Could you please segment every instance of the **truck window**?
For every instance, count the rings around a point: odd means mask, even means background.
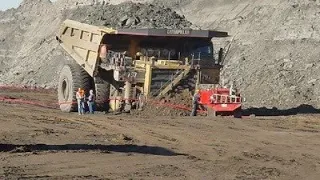
[[[213,55],[213,50],[211,46],[207,45],[202,45],[204,46],[199,46],[195,47],[195,50],[194,48],[193,52],[196,57],[199,56],[199,53],[201,57],[212,57]]]

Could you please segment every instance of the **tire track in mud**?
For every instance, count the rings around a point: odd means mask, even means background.
[[[125,118],[112,118],[108,117],[106,121],[94,119],[94,120],[91,119],[90,121],[84,120],[97,128],[101,128],[109,132],[113,132],[121,135],[128,136],[133,139],[132,142],[148,144],[155,144],[153,143],[158,141],[158,137],[151,136],[148,132],[141,129],[141,126],[143,126],[146,124],[142,125],[140,123],[138,127],[137,125],[135,124],[140,122],[130,122],[126,120],[123,119]]]
[[[195,160],[207,159],[207,155],[204,151],[209,152],[215,154],[212,156],[224,156],[227,152],[228,146],[222,146],[222,142],[212,139],[210,132],[210,127],[204,128],[207,126],[195,126],[191,132],[185,131],[185,128],[182,128],[186,125],[190,125],[189,122],[182,123],[179,121],[174,122],[176,123],[169,122],[169,124],[167,120],[158,120],[161,121],[157,123],[157,126],[154,125],[154,120],[141,126],[135,126],[136,129],[139,129],[146,134],[148,139],[153,138],[152,143],[163,144],[163,146],[171,147],[175,149],[184,151],[184,153],[189,154],[188,159]],[[192,150],[188,150],[186,151],[182,149],[190,149],[190,146],[193,146]],[[133,125],[129,123],[128,127],[132,127]],[[200,134],[204,132],[208,132],[205,134]],[[213,142],[209,144],[208,142]]]
[[[173,129],[169,129],[165,126],[161,127],[157,126],[157,130],[154,129],[155,125],[147,123],[143,123],[143,125],[139,124],[139,120],[135,121],[136,120],[126,120],[122,117],[117,118],[109,117],[104,117],[108,120],[103,120],[99,118],[91,119],[89,118],[85,119],[79,118],[81,119],[68,119],[73,122],[78,122],[81,124],[85,125],[89,123],[92,128],[102,133],[105,132],[114,132],[110,134],[118,134],[121,136],[116,136],[116,140],[111,139],[112,142],[117,143],[133,143],[143,144],[150,145],[159,145],[166,148],[178,150],[178,151],[183,150],[180,148],[175,148],[183,143],[189,145],[187,141],[191,140],[187,137],[184,137],[184,134],[179,132],[175,133],[170,133]],[[189,159],[195,159],[191,157],[201,160],[194,155],[188,153],[184,151],[179,153],[185,156]],[[197,145],[200,145],[202,143],[197,142]],[[205,147],[206,145],[202,146]],[[125,139],[128,138],[128,140]]]
[[[122,134],[127,134],[131,136],[135,136],[139,141],[139,137],[145,138],[144,136],[153,134],[148,133],[148,131],[143,128],[140,127],[148,125],[148,123],[144,123],[137,121],[130,121],[126,120],[125,121],[126,117],[115,118],[111,117],[104,117],[108,120],[94,119],[77,119],[72,121],[77,122],[81,122],[84,124],[88,123],[96,129],[104,129],[104,131],[110,131]],[[137,123],[139,124],[137,127]],[[157,136],[155,140],[158,138]]]
[[[106,134],[108,132],[115,132],[118,134],[130,134],[130,136],[136,136],[135,140],[140,139],[149,139],[154,136],[154,140],[150,141],[149,140],[146,142],[157,142],[158,139],[168,140],[171,141],[175,141],[175,139],[164,135],[161,133],[156,133],[152,131],[148,130],[142,130],[140,127],[142,123],[141,120],[137,120],[132,123],[125,120],[123,121],[127,117],[117,118],[103,117],[108,120],[100,120],[101,116],[98,116],[99,120],[95,116],[89,117],[85,117],[75,118],[74,116],[62,117],[52,115],[41,115],[41,117],[35,116],[30,116],[30,118],[40,120],[45,123],[48,122],[70,122],[80,125],[72,128],[76,129],[83,129],[82,126],[88,127],[89,128],[102,135]],[[22,119],[26,118],[26,115],[15,115]],[[40,113],[46,113],[45,111],[41,111],[41,109],[35,109]],[[21,110],[25,110],[25,106],[23,104],[20,108]],[[122,124],[118,123],[114,123],[114,121],[118,121],[120,120]],[[143,137],[149,134],[148,138]],[[134,123],[139,123],[139,126],[138,126]],[[130,127],[134,126],[134,128]],[[21,114],[20,113],[15,114]],[[149,123],[144,123],[147,124]]]
[[[110,122],[110,119],[112,122],[114,118],[104,117],[106,119],[102,120],[100,119],[100,115],[97,116],[93,115],[92,117],[86,116],[87,117],[80,116],[77,118],[73,116],[66,118],[60,118],[65,122],[69,122],[79,125],[75,127],[79,130],[87,130],[86,127],[94,131],[89,133],[93,133],[95,132],[101,135],[109,137],[109,141],[117,143],[121,142],[124,143],[128,143],[139,142],[137,135],[144,135],[138,131],[122,126],[114,124],[116,123]],[[128,129],[130,129],[130,132],[128,132]],[[118,120],[120,119],[116,119],[114,120]]]

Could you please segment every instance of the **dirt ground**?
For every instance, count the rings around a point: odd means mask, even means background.
[[[245,180],[264,179],[309,179],[320,179],[320,115],[302,115],[282,117],[255,117],[239,119],[228,118],[188,117],[144,117],[124,115],[109,115],[99,114],[79,116],[75,113],[63,113],[55,109],[31,105],[0,102],[0,179],[144,179],[220,179],[224,180],[241,179]],[[55,98],[55,93],[45,93],[11,92],[0,90],[0,96],[38,100],[42,98],[46,104]]]

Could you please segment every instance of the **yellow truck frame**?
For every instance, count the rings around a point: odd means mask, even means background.
[[[69,112],[77,110],[75,94],[78,88],[83,88],[87,93],[91,89],[95,91],[98,108],[106,110],[109,109],[116,111],[122,108],[126,111],[130,111],[137,97],[137,92],[146,96],[155,96],[160,97],[171,91],[185,78],[196,71],[203,70],[214,76],[210,83],[217,83],[221,66],[218,62],[201,64],[200,57],[196,58],[193,53],[186,56],[180,56],[172,57],[169,51],[169,58],[160,57],[160,49],[158,57],[154,50],[149,48],[157,44],[163,48],[162,44],[167,43],[168,46],[181,47],[188,43],[195,42],[204,42],[209,43],[212,37],[228,37],[227,32],[184,29],[185,30],[165,29],[115,29],[90,25],[71,20],[66,20],[62,24],[56,38],[62,47],[73,60],[67,62],[61,70],[58,85],[58,98],[61,111]],[[166,77],[161,79],[161,86],[154,86],[156,73],[170,75],[170,79]],[[125,106],[119,106],[123,100]],[[212,43],[210,43],[209,48],[212,48]],[[166,49],[162,51],[167,53]],[[146,46],[145,50],[142,46]]]

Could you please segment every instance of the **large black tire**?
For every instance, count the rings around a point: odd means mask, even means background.
[[[242,109],[240,108],[236,110],[233,115],[235,119],[236,118],[242,118]]]
[[[104,111],[108,112],[109,110],[109,105],[110,87],[110,83],[102,78],[100,77],[96,77],[94,78],[95,86],[96,102],[96,106],[97,110]]]
[[[58,99],[61,111],[66,112],[70,112],[77,111],[76,92],[79,88],[81,88],[85,90],[87,94],[92,87],[92,79],[88,73],[80,66],[77,64],[66,64],[62,69],[60,75],[59,81],[58,84]]]

